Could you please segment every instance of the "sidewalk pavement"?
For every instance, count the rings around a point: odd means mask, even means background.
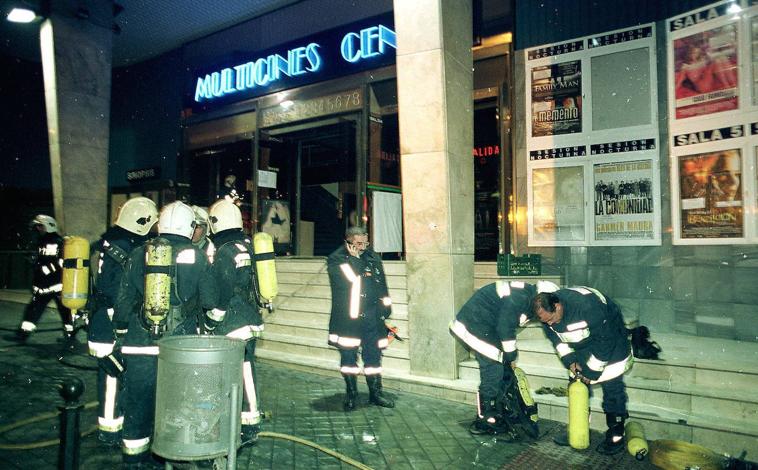
[[[513,443],[499,442],[491,436],[472,436],[467,429],[476,412],[471,406],[414,394],[388,391],[397,400],[395,409],[385,409],[368,405],[367,389],[362,379],[359,384],[361,406],[352,413],[342,412],[343,382],[336,370],[333,378],[286,369],[263,363],[258,365],[259,392],[263,409],[272,416],[263,423],[263,430],[297,436],[341,453],[374,469],[567,469],[655,469],[648,461],[637,462],[625,452],[612,457],[601,456],[592,450],[578,452],[555,445],[551,438],[565,428],[562,424],[549,421],[540,421],[541,437],[536,441],[525,437],[522,441]],[[37,331],[24,346],[9,340],[22,318],[23,304],[0,302],[0,397],[0,431],[10,424],[56,410],[63,403],[56,386],[65,378],[78,377],[86,384],[81,403],[96,401],[96,363],[86,353],[85,331],[77,333],[81,345],[74,351],[65,350],[56,340],[61,336],[61,326],[56,311],[47,309]],[[342,469],[355,468],[311,447],[285,440],[261,438],[256,445],[244,448],[238,452],[238,469]],[[3,446],[10,443],[29,443],[58,438],[58,417],[0,433],[0,469],[54,469],[57,465],[57,446],[26,450],[8,450]],[[92,433],[81,438],[80,470],[120,468],[120,450],[100,444]],[[96,423],[95,408],[82,411],[81,423],[82,432],[91,429]],[[601,441],[603,435],[593,432],[591,450]]]

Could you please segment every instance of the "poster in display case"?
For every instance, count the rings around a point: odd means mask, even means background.
[[[730,23],[725,25],[673,40],[675,112],[678,119],[700,116],[738,109],[739,69],[737,23]]]
[[[741,152],[738,148],[728,150],[680,156],[678,162],[680,197],[679,205],[681,213],[680,225],[681,239],[710,238],[744,238],[743,218],[742,161]]]
[[[535,67],[531,71],[531,78],[532,136],[536,137],[575,133],[582,132],[582,118],[581,61],[577,60],[567,62]]]
[[[532,174],[533,226],[534,239],[538,241],[580,241],[585,240],[584,181],[584,170],[582,166],[534,168]]]
[[[595,220],[594,227],[596,240],[652,240],[655,235],[654,227],[653,172],[652,160],[624,161],[594,164],[594,208]]]

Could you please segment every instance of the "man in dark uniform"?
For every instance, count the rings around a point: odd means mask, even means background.
[[[36,259],[33,273],[32,296],[30,303],[26,307],[23,320],[16,334],[16,339],[21,342],[25,342],[32,333],[37,329],[37,325],[46,307],[51,300],[55,301],[63,326],[63,342],[70,345],[74,340],[74,329],[71,311],[63,305],[61,300],[63,256],[63,239],[57,232],[58,228],[55,219],[46,215],[37,215],[30,224],[36,229],[39,235]]]
[[[255,440],[260,429],[261,416],[257,391],[254,357],[256,339],[264,329],[257,292],[255,287],[254,252],[252,242],[243,231],[242,215],[237,205],[223,198],[211,206],[209,217],[212,241],[216,248],[211,273],[218,289],[218,299],[215,308],[206,312],[202,325],[201,332],[207,334],[224,335],[229,337],[246,341],[246,347],[243,368],[243,380],[244,392],[241,418],[243,443]]]
[[[195,229],[192,236],[192,243],[205,253],[212,264],[216,247],[215,246],[209,236],[209,216],[206,208],[194,205],[191,206],[195,214]]]
[[[362,348],[363,370],[369,390],[369,403],[383,407],[394,408],[394,402],[382,393],[381,373],[382,369],[382,350],[388,346],[387,328],[384,322],[391,314],[391,304],[382,263],[378,255],[369,248],[368,235],[364,227],[351,227],[346,231],[344,243],[327,258],[327,267],[330,281],[332,301],[328,342],[339,349],[341,361],[341,371],[346,384],[345,411],[351,411],[356,407],[357,393],[357,375],[361,372],[358,363],[358,349]]]
[[[126,263],[132,250],[146,241],[147,235],[158,220],[158,211],[155,203],[147,197],[136,197],[126,201],[120,209],[115,224],[104,233],[94,247],[98,254],[96,272],[96,285],[93,293],[95,310],[90,317],[88,331],[88,343],[90,355],[98,358],[98,398],[99,402],[98,419],[98,439],[109,444],[120,444],[120,434],[123,424],[123,416],[119,407],[119,388],[118,377],[121,373],[112,359],[116,345],[116,337],[112,321],[116,299]]]
[[[609,297],[590,287],[572,287],[554,292],[538,294],[533,301],[533,311],[543,324],[543,329],[555,348],[564,366],[570,371],[570,375],[588,385],[601,384],[603,395],[602,407],[605,414],[608,428],[604,441],[596,448],[600,454],[611,455],[624,449],[624,424],[627,417],[627,396],[622,375],[633,365],[632,350],[620,308]],[[568,438],[562,435],[556,438],[557,444],[568,445]]]
[[[482,287],[465,303],[450,326],[451,332],[473,350],[479,366],[480,382],[477,398],[477,418],[472,424],[469,431],[475,434],[508,434],[510,427],[501,405],[505,393],[511,386],[514,380],[513,368],[517,357],[516,336],[518,328],[526,325],[531,318],[531,301],[538,292],[551,292],[559,289],[557,285],[547,281],[539,281],[537,285],[516,281],[502,280]]]
[[[124,420],[122,447],[125,468],[153,468],[156,464],[149,453],[154,422],[158,346],[156,341],[162,337],[190,332],[186,325],[191,322],[195,324],[202,313],[202,309],[212,309],[215,305],[217,294],[214,282],[209,273],[207,257],[189,240],[194,230],[194,213],[190,207],[181,202],[174,202],[164,207],[161,211],[158,223],[159,237],[148,242],[153,244],[168,243],[171,248],[171,265],[168,271],[171,277],[170,305],[164,328],[149,321],[143,312],[146,273],[160,273],[164,271],[146,265],[147,244],[134,250],[131,254],[123,276],[116,303],[113,321],[116,330],[128,329],[121,350],[125,361],[123,412]]]

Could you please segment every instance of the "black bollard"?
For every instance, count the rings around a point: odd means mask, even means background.
[[[80,413],[84,406],[79,403],[79,399],[85,388],[83,382],[78,378],[67,378],[59,386],[59,392],[65,402],[63,406],[59,406],[59,410],[61,411],[60,440],[58,464],[58,469],[63,470],[78,470],[79,466],[80,430]]]

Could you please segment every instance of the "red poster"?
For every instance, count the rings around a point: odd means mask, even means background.
[[[674,67],[675,71],[674,84],[676,118],[680,119],[738,109],[738,77],[737,26],[735,22],[723,26],[674,40]]]

